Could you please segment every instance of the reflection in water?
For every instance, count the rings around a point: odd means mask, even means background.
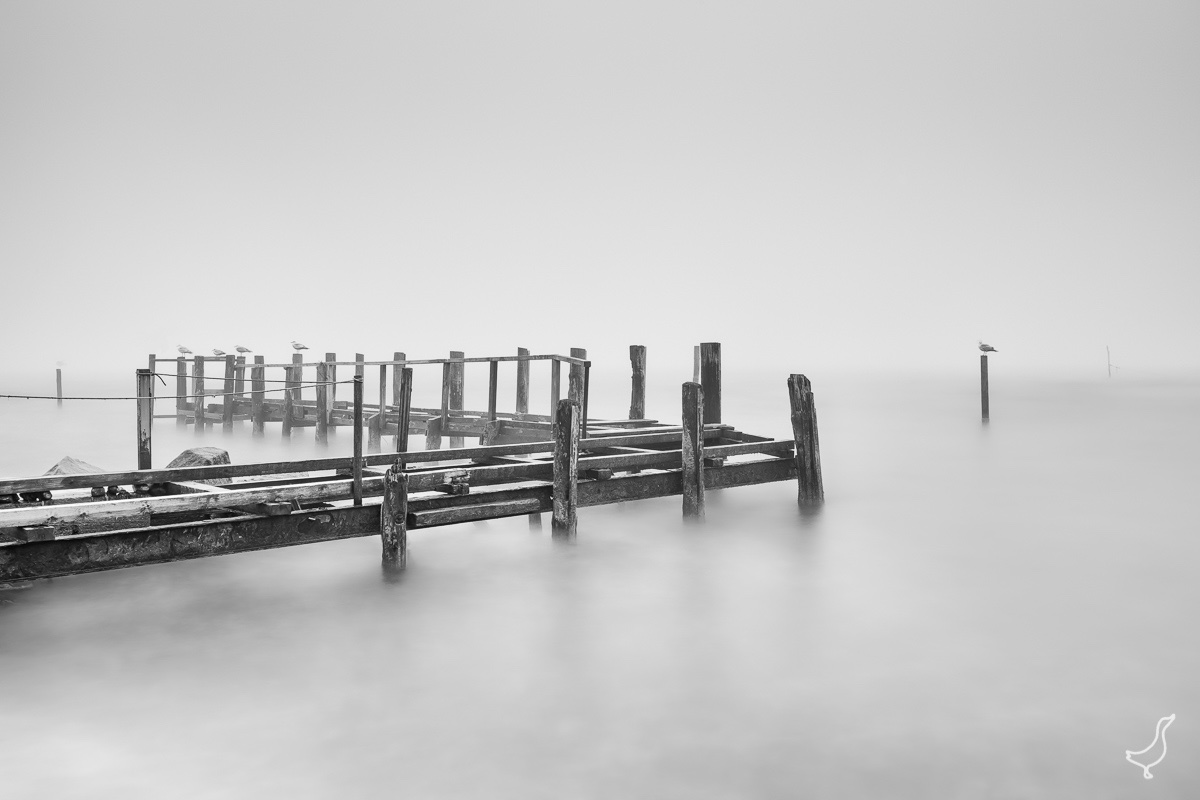
[[[1123,751],[1167,711],[1180,714],[1173,755],[1187,752],[1185,720],[1195,716],[1200,649],[1189,635],[1200,549],[1186,502],[1197,482],[1197,387],[994,386],[992,423],[980,436],[975,386],[968,382],[889,390],[866,384],[831,385],[819,391],[827,504],[819,514],[798,511],[794,483],[712,492],[703,526],[683,525],[678,497],[581,511],[579,539],[566,544],[518,519],[411,532],[408,571],[380,575],[378,539],[354,540],[40,582],[0,603],[0,670],[9,688],[0,707],[6,796],[21,797],[658,797],[1119,797],[1145,782]],[[726,412],[746,430],[787,435],[786,395],[771,382],[730,391]],[[1194,796],[1200,772],[1182,756],[1155,769],[1154,789],[1174,797]]]

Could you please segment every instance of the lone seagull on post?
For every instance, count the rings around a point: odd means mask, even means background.
[[[981,351],[986,353],[991,352],[998,352],[995,348],[988,344],[979,341],[979,348]]]
[[[250,349],[240,345],[236,345],[235,349],[238,353],[243,354],[251,353],[254,352]]]
[[[214,356],[221,357],[227,354],[223,351],[215,348],[211,351]]]
[[[292,341],[291,344],[295,351],[299,351],[309,349],[306,345],[299,343],[296,341]]]
[[[182,345],[177,345],[177,351],[181,354],[192,354],[191,350]]]

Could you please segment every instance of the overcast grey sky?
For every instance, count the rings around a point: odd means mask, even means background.
[[[121,370],[139,365],[145,352],[246,345],[280,359],[294,337],[316,349],[434,357],[453,347],[481,355],[527,345],[536,350],[618,352],[631,342],[681,351],[696,341],[720,341],[746,361],[756,351],[790,371],[839,366],[944,368],[973,363],[976,338],[991,340],[1012,368],[1102,370],[1106,343],[1129,374],[1164,368],[1200,369],[1200,4],[1187,0],[697,2],[170,2],[0,1],[0,261],[4,277],[0,332],[19,369],[95,361],[104,347]]]

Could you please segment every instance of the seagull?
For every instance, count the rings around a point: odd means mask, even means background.
[[[219,357],[224,356],[227,354],[223,351],[215,348],[212,351],[213,355]]]
[[[1165,730],[1175,720],[1175,714],[1160,719],[1156,726],[1155,737],[1151,744],[1142,750],[1138,751],[1126,751],[1126,759],[1132,763],[1143,768],[1144,778],[1149,779],[1154,778],[1148,768],[1155,766],[1165,758],[1166,750]],[[1162,751],[1155,760],[1145,763],[1133,760],[1133,756],[1142,756],[1154,748],[1162,739]]]
[[[240,345],[236,345],[235,350],[239,353],[244,354],[253,352],[252,350]]]
[[[186,347],[182,345],[177,345],[177,351],[181,354],[192,354],[192,351]]]
[[[979,349],[985,353],[990,352],[998,352],[995,348],[988,344],[986,344],[979,340]]]
[[[291,343],[292,347],[297,351],[308,349],[310,349],[305,345],[293,340]]]

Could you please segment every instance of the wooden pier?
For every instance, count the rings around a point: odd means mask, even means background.
[[[720,345],[703,345],[701,382],[683,384],[679,425],[644,418],[645,348],[630,347],[633,378],[629,419],[587,419],[590,363],[581,349],[568,356],[535,356],[520,350],[517,356],[406,361],[400,352],[389,362],[317,362],[315,404],[301,403],[290,393],[301,384],[303,364],[251,365],[251,398],[239,397],[238,362],[227,359],[220,412],[205,409],[204,358],[195,359],[190,377],[180,369],[177,387],[193,380],[193,408],[177,405],[176,423],[203,426],[220,420],[227,431],[240,416],[253,421],[253,435],[261,435],[266,421],[276,417],[283,427],[352,425],[355,432],[354,456],[150,470],[152,406],[147,387],[154,369],[138,370],[138,471],[43,476],[0,481],[0,583],[380,534],[384,568],[405,567],[407,530],[525,515],[538,527],[543,513],[551,513],[553,535],[568,538],[577,535],[577,508],[681,494],[685,517],[702,518],[707,490],[796,479],[800,506],[811,508],[823,502],[814,404],[808,379],[794,374],[788,382],[794,437],[783,441],[746,433],[720,421]],[[412,365],[441,365],[443,394],[440,409],[410,409]],[[489,409],[479,412],[461,409],[461,364],[489,362]],[[553,416],[528,414],[528,366],[535,361],[550,361]],[[512,360],[518,371],[516,411],[502,414],[496,407],[498,365]],[[364,403],[362,373],[370,366],[380,367],[382,396],[388,367],[394,370],[392,402]],[[336,366],[354,365],[352,399],[343,407],[334,398]],[[284,392],[270,404],[263,396],[264,371],[272,366],[288,371]],[[376,446],[384,434],[394,434],[397,452],[362,452],[362,429]],[[439,449],[442,436],[478,439],[479,446]],[[413,432],[426,436],[426,450],[408,451],[408,437]],[[562,363],[568,364],[568,398],[558,398]]]

